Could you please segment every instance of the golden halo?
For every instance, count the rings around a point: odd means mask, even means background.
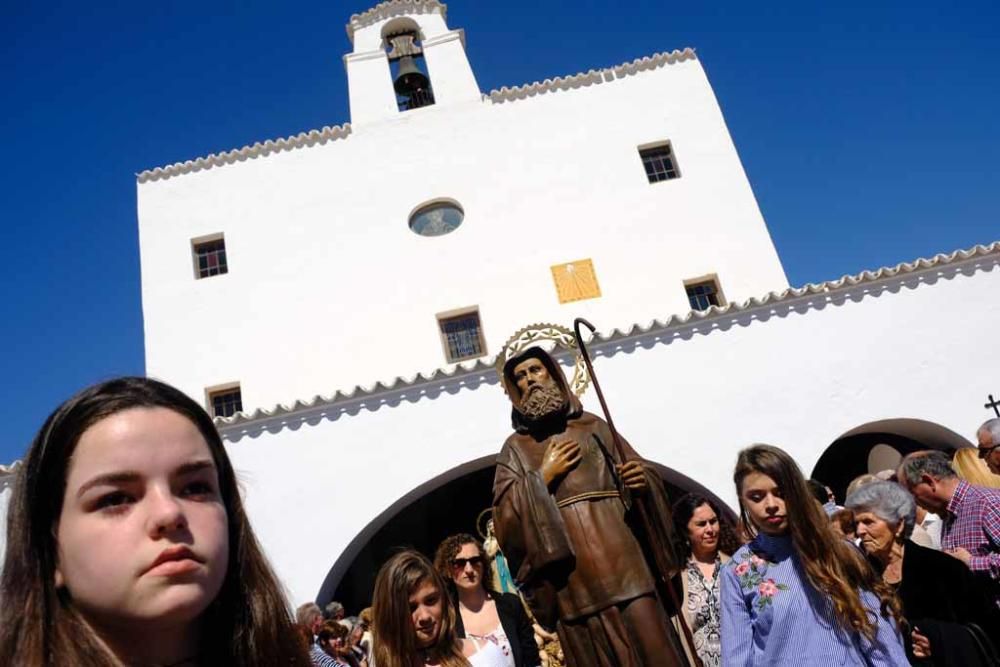
[[[492,514],[493,510],[492,506],[481,511],[478,515],[476,521],[476,529],[482,541],[487,540],[487,524]],[[486,518],[485,522],[482,520]]]
[[[589,385],[590,379],[582,356],[579,352],[573,331],[560,325],[548,323],[540,323],[527,326],[517,331],[506,341],[497,357],[496,364],[496,369],[500,383],[506,394],[506,388],[503,378],[503,368],[507,361],[526,349],[541,343],[550,342],[555,343],[554,347],[560,347],[574,353],[575,360],[573,376],[570,382],[570,389],[578,398],[584,393]]]

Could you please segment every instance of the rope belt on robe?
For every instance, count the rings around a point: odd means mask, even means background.
[[[557,501],[557,507],[562,508],[579,502],[602,498],[616,498],[620,497],[619,491],[609,490],[607,491],[597,491],[582,493]]]

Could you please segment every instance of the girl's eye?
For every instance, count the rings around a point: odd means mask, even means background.
[[[214,486],[210,483],[206,481],[195,481],[187,484],[184,488],[185,495],[192,496],[209,496],[214,495],[215,491]]]
[[[115,491],[104,495],[99,498],[95,504],[95,509],[104,510],[120,511],[126,508],[124,507],[134,501],[133,498],[122,491]]]

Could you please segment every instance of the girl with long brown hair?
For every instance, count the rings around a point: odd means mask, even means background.
[[[456,667],[503,667],[503,655],[493,643],[458,638],[456,632],[456,612],[443,580],[429,560],[416,551],[406,550],[391,557],[378,572],[374,587],[372,607],[373,619],[373,663],[378,667],[421,667],[425,666]]]
[[[310,659],[297,640],[282,591],[255,538],[242,505],[234,472],[211,418],[189,397],[168,385],[146,378],[120,378],[89,387],[63,403],[44,423],[20,467],[9,507],[6,552],[0,589],[0,664],[34,667],[66,664],[92,667],[241,665],[250,666],[290,665],[308,667]]]
[[[802,664],[866,665],[908,665],[898,625],[899,604],[890,588],[880,581],[855,547],[835,537],[819,504],[813,500],[799,467],[784,450],[766,445],[755,445],[740,452],[734,475],[741,516],[755,537],[737,551],[722,572],[722,665]]]

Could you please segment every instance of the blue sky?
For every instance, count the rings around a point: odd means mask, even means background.
[[[125,0],[97,3],[64,2],[4,3],[0,12],[0,84],[5,102],[0,116],[6,151],[0,166],[4,193],[0,245],[3,365],[0,410],[0,463],[18,459],[49,411],[76,389],[105,377],[144,371],[134,174],[144,169],[349,120],[342,55],[350,49],[343,24],[375,2],[272,3],[260,1],[139,3]],[[709,76],[791,282],[800,285],[999,239],[1000,150],[999,11],[993,3],[703,3],[558,1],[542,2],[449,2],[449,25],[466,29],[468,52],[482,91],[608,66],[660,51],[694,46]]]

